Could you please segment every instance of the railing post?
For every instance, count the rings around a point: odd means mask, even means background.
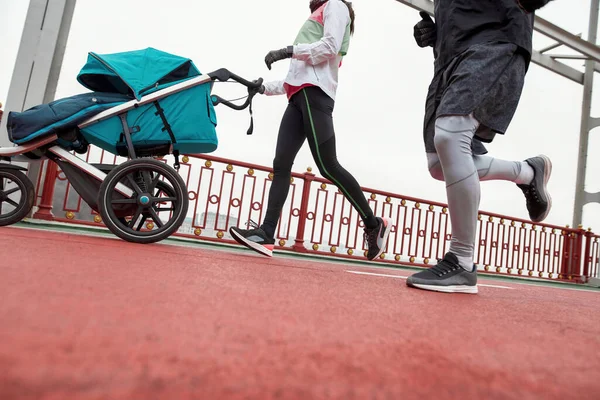
[[[303,188],[300,208],[298,226],[294,245],[292,247],[293,250],[297,252],[308,252],[304,245],[304,237],[307,218],[308,212],[308,204],[310,196],[311,183],[314,181],[315,176],[312,172],[312,168],[308,168],[307,171],[303,175]]]
[[[580,224],[577,230],[572,232],[567,232],[566,237],[565,244],[563,247],[563,264],[561,270],[562,279],[576,279],[581,280],[582,272],[582,257],[583,237],[585,233]]]
[[[37,211],[32,217],[36,219],[47,220],[53,220],[54,216],[52,213],[54,193],[56,181],[58,174],[58,166],[53,161],[49,160],[47,161],[46,172],[42,192],[42,197]]]
[[[587,228],[589,229],[584,233],[585,239],[585,249],[583,255],[583,272],[582,274],[585,282],[589,281],[590,275],[590,263],[592,262],[591,247],[592,238],[594,234],[593,233],[591,228]]]
[[[562,261],[561,265],[560,274],[563,279],[567,279],[571,272],[571,268],[570,267],[572,258],[573,242],[571,234],[569,231],[569,225],[566,225],[565,230],[563,245],[562,254]]]
[[[581,282],[582,274],[582,263],[584,260],[584,256],[582,252],[583,250],[583,240],[585,236],[585,231],[582,225],[579,224],[575,243],[576,248],[573,254],[573,266],[572,270],[575,269],[572,273],[573,276],[578,278]]]

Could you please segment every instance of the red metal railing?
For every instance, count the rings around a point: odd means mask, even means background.
[[[599,275],[599,237],[590,231],[542,224],[482,211],[479,216],[478,233],[475,260],[480,269],[492,273],[581,282]],[[185,237],[227,243],[235,243],[227,232],[231,226],[245,226],[250,219],[260,223],[264,216],[273,171],[268,167],[205,155],[183,157],[180,173],[188,186],[190,202],[189,217],[176,235]],[[289,196],[282,213],[276,235],[279,250],[320,254],[353,259],[364,259],[366,248],[362,238],[363,226],[359,216],[335,186],[325,179],[315,176],[309,168],[304,174],[293,173]],[[451,235],[447,205],[369,188],[363,188],[376,215],[392,218],[393,226],[386,250],[379,261],[391,264],[405,264],[424,267],[443,257],[448,248]],[[86,205],[71,187],[62,172],[53,177],[54,162],[49,165],[40,203],[43,218],[100,226],[101,218]],[[86,162],[118,164],[122,159],[94,148],[87,153]],[[163,160],[172,164],[172,157]]]
[[[586,277],[593,278],[600,278],[600,235],[596,235],[590,231],[592,230],[588,228],[588,230],[585,234],[585,247],[583,252],[585,259],[584,259],[582,276]]]

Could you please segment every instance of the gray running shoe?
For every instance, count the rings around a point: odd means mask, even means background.
[[[457,257],[451,253],[447,253],[443,260],[439,260],[438,264],[427,270],[422,271],[410,276],[407,280],[407,285],[411,287],[426,290],[449,293],[463,293],[478,294],[477,279],[477,272],[474,267],[473,272],[468,272],[459,265]]]
[[[534,178],[531,184],[527,185],[517,185],[524,193],[526,200],[526,204],[530,217],[531,221],[537,223],[541,222],[546,218],[550,211],[552,206],[552,200],[547,188],[547,184],[550,178],[552,170],[552,162],[547,156],[541,155],[525,160],[534,170]]]

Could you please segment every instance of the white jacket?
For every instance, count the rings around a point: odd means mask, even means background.
[[[293,54],[288,74],[284,81],[265,82],[265,94],[270,96],[277,95],[282,95],[286,93],[286,85],[298,87],[307,84],[311,84],[319,87],[330,97],[335,100],[338,83],[338,73],[341,62],[348,49],[350,36],[350,16],[348,8],[341,0],[330,0],[312,14],[302,28],[294,44]]]

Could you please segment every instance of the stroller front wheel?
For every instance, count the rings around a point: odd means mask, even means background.
[[[144,244],[157,242],[165,239],[177,231],[185,219],[188,211],[189,203],[187,188],[184,181],[174,169],[162,162],[152,159],[135,159],[124,163],[114,168],[107,176],[100,187],[98,201],[99,212],[105,224],[111,232],[122,239],[131,242]],[[115,189],[119,183],[124,184],[133,191],[133,195],[129,197],[122,194]]]
[[[3,168],[0,164],[0,226],[7,226],[18,222],[25,218],[32,208],[35,198],[35,190],[32,183],[24,173],[15,169],[9,169]]]

